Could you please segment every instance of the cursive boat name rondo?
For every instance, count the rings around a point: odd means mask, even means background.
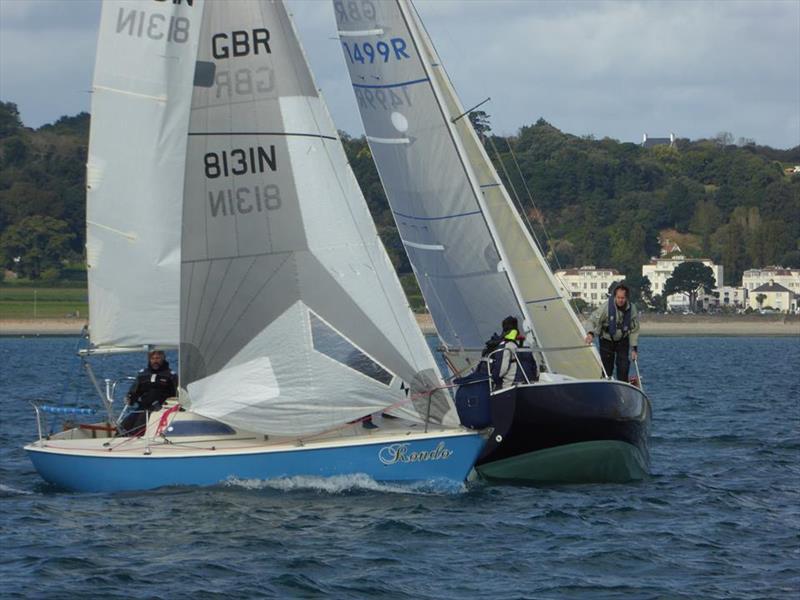
[[[444,441],[440,441],[434,449],[426,451],[419,451],[409,452],[409,443],[397,443],[382,447],[379,451],[379,458],[382,463],[386,465],[391,465],[399,463],[410,463],[441,460],[445,460],[451,457],[454,452],[446,447]]]

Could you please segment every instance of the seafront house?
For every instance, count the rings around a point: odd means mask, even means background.
[[[747,308],[748,304],[748,290],[743,287],[723,286],[714,289],[711,293],[699,292],[697,298],[697,306],[705,309],[714,308],[728,308],[741,310]]]
[[[576,268],[559,270],[555,272],[557,279],[562,283],[572,299],[582,299],[590,305],[596,306],[606,301],[612,284],[623,280],[626,276],[613,268],[598,268],[593,265],[589,265]]]
[[[759,286],[749,292],[749,297],[748,306],[755,310],[774,310],[783,313],[797,312],[797,295],[782,285],[771,280],[767,283]]]
[[[742,286],[750,292],[761,286],[765,285],[771,281],[786,288],[797,296],[800,296],[800,269],[789,269],[779,266],[768,266],[758,269],[749,269],[743,272]]]
[[[699,262],[711,268],[717,287],[723,283],[723,266],[715,264],[710,258],[687,258],[681,254],[669,257],[653,257],[649,263],[642,266],[642,275],[648,277],[653,295],[662,295],[667,281],[677,266],[685,262]],[[672,309],[689,309],[689,298],[684,294],[674,294],[667,297],[667,308]]]
[[[744,308],[747,306],[748,296],[748,290],[744,287],[723,286],[714,291],[719,293],[718,301],[720,306],[725,307],[740,308]]]

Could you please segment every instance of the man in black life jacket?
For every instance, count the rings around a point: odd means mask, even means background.
[[[133,407],[135,411],[128,415],[121,426],[121,430],[130,435],[142,435],[146,422],[146,412],[159,411],[167,399],[177,395],[177,375],[171,371],[163,350],[153,350],[148,355],[148,366],[139,372],[126,397],[126,404]]]
[[[629,288],[624,284],[618,284],[614,289],[606,304],[602,305],[592,316],[592,328],[587,334],[585,340],[587,344],[591,344],[595,338],[599,336],[599,350],[605,372],[608,376],[612,375],[616,362],[616,379],[628,382],[629,364],[629,357],[635,361],[638,357],[638,340],[639,326],[638,315],[635,305],[629,302]]]

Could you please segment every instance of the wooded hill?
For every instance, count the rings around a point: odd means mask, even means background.
[[[615,268],[635,278],[641,274],[641,265],[659,253],[659,235],[677,241],[686,255],[710,257],[725,266],[726,283],[740,283],[743,269],[773,264],[800,268],[800,174],[789,174],[786,169],[800,164],[800,147],[781,151],[743,140],[734,145],[731,134],[722,134],[711,140],[678,140],[675,147],[662,146],[646,149],[637,144],[565,134],[542,119],[522,128],[511,140],[494,136],[489,131],[488,114],[473,114],[473,121],[486,138],[486,147],[501,175],[508,178],[554,268],[590,264]],[[85,164],[87,156],[89,114],[83,113],[34,129],[23,127],[15,104],[0,102],[0,261],[29,278],[58,278],[65,260],[82,261],[85,238]],[[366,140],[342,134],[345,148],[382,237],[400,273],[410,272]]]

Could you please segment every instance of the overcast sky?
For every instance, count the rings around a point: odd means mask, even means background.
[[[482,109],[490,114],[495,133],[510,134],[542,117],[567,133],[610,137],[623,141],[640,141],[644,132],[651,136],[710,137],[724,131],[782,149],[800,144],[800,0],[635,1],[449,0],[416,0],[419,11],[466,107],[492,97]],[[34,128],[63,116],[89,110],[91,81],[100,7],[99,0],[0,0],[0,99],[17,103],[25,124]],[[356,136],[363,132],[340,47],[335,38],[335,22],[330,0],[287,0],[313,68],[338,127]]]

